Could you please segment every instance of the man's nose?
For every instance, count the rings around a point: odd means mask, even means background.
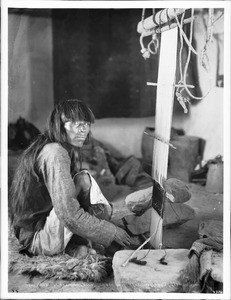
[[[80,131],[83,132],[87,130],[87,125],[86,127],[83,123],[80,127]]]

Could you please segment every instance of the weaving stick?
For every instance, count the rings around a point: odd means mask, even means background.
[[[152,178],[154,179],[153,190],[153,198],[151,218],[150,233],[151,238],[149,243],[156,249],[162,248],[163,207],[166,195],[162,185],[167,178],[167,172],[169,148],[169,144],[162,141],[168,141],[170,141],[170,136],[172,119],[174,96],[175,83],[176,63],[177,49],[178,29],[175,28],[170,30],[166,31],[161,34],[161,41],[159,65],[156,101],[155,132],[156,135],[163,140],[155,139],[154,137],[153,157],[152,166]]]

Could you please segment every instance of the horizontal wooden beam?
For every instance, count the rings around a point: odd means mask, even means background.
[[[160,11],[154,15],[152,15],[144,20],[139,22],[137,26],[137,32],[141,34],[142,33],[153,29],[169,22],[175,18],[175,15],[179,15],[183,13],[187,9],[182,9],[178,8],[174,9],[175,8],[167,8]]]

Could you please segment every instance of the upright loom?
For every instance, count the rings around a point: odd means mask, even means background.
[[[150,58],[151,54],[156,54],[159,46],[159,40],[157,34],[161,35],[161,40],[158,75],[158,83],[147,82],[148,85],[157,87],[156,100],[155,131],[154,137],[152,169],[153,185],[153,195],[150,230],[150,235],[148,239],[134,251],[131,255],[121,266],[125,266],[145,244],[149,242],[154,249],[162,249],[163,245],[163,227],[164,207],[167,196],[171,202],[174,200],[165,192],[164,185],[167,175],[168,158],[170,146],[174,148],[170,143],[170,138],[174,99],[174,95],[186,114],[188,112],[187,105],[190,103],[188,97],[197,100],[201,100],[207,96],[210,90],[202,97],[196,97],[188,90],[195,87],[186,83],[187,68],[190,60],[191,52],[198,55],[192,44],[192,39],[194,15],[194,9],[191,9],[191,17],[185,18],[186,9],[176,9],[172,8],[161,10],[155,14],[153,9],[153,15],[145,19],[144,14],[146,9],[143,9],[142,18],[137,27],[137,30],[140,35],[141,52],[144,59]],[[205,69],[209,67],[206,50],[211,40],[211,35],[213,20],[213,9],[209,9],[209,19],[207,33],[208,38],[206,40],[205,45],[201,54],[201,64]],[[179,59],[180,79],[178,83],[175,82],[178,42],[178,32],[179,30],[180,42]],[[182,60],[183,39],[188,47],[188,55],[183,71]],[[183,30],[183,25],[190,22],[190,33],[189,39]],[[144,37],[153,36],[146,48],[144,45]],[[164,263],[165,256],[160,260]],[[186,97],[182,94],[186,90]]]
[[[183,9],[165,9],[152,16],[139,22],[137,30],[141,35],[142,54],[143,54],[144,58],[148,58],[150,54],[150,45],[146,49],[142,42],[142,38],[152,34],[153,38],[151,43],[155,46],[156,32],[161,32],[161,39],[160,54],[158,74],[158,83],[149,83],[147,84],[157,86],[156,103],[155,129],[153,153],[152,176],[154,180],[153,187],[153,198],[150,231],[150,244],[156,249],[162,249],[163,233],[163,220],[164,206],[166,195],[164,188],[164,182],[167,178],[167,172],[170,136],[172,119],[175,85],[175,80],[177,53],[178,31],[177,24],[175,20],[175,16],[181,14],[186,10]]]

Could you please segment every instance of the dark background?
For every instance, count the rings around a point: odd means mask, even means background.
[[[156,88],[146,86],[147,81],[157,81],[158,59],[158,55],[152,55],[151,58],[145,61],[140,52],[139,35],[136,29],[137,25],[141,18],[142,9],[83,9],[79,10],[63,9],[62,10],[56,9],[51,12],[53,23],[54,63],[54,97],[56,102],[66,98],[78,97],[87,101],[91,106],[97,118],[110,117],[141,117],[153,115],[155,110],[155,92]]]

